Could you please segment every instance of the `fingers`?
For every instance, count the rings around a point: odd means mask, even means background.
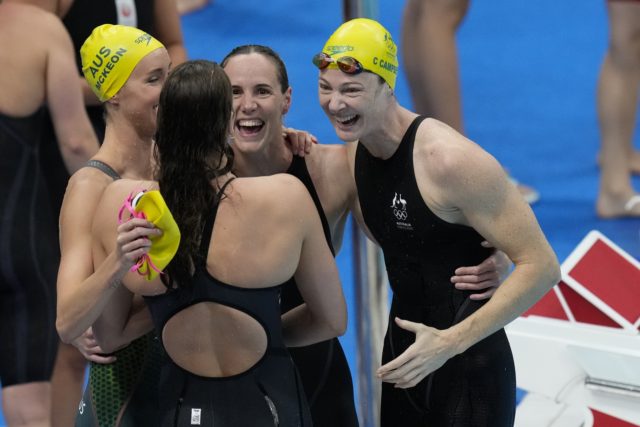
[[[415,386],[425,378],[430,372],[426,371],[420,367],[417,367],[407,372],[402,378],[400,378],[396,381],[387,381],[390,382],[395,382],[395,388],[404,388],[402,389],[410,388]]]
[[[157,228],[151,223],[143,219],[139,219],[135,218],[118,226],[118,234],[116,240],[117,247],[119,251],[129,262],[134,263],[143,255],[148,252],[151,245],[150,237],[162,234],[161,230]]]
[[[313,135],[305,131],[298,130],[293,128],[289,128],[283,127],[283,136],[285,137],[285,141],[289,144],[291,151],[298,156],[303,157],[311,152],[313,144],[317,144],[318,142],[317,138]]]
[[[317,138],[312,134],[311,133],[307,133],[307,135],[305,139],[305,150],[306,154],[310,154],[313,144],[317,144],[318,142]]]
[[[484,282],[494,282],[498,281],[500,276],[496,270],[495,270],[484,273],[478,274],[465,274],[461,275],[459,274],[451,277],[451,283],[461,284],[463,283],[473,285],[478,285]]]
[[[395,317],[395,323],[401,328],[407,330],[411,332],[417,333],[423,325],[422,324],[409,321],[401,319],[397,317]]]
[[[411,346],[401,354],[401,355],[382,366],[376,371],[376,375],[380,378],[388,378],[395,371],[400,368],[406,363],[413,358],[412,346]]]
[[[105,356],[98,354],[92,354],[88,355],[84,355],[86,359],[92,362],[100,364],[108,364],[112,363],[116,361],[116,357],[114,356]]]
[[[494,246],[489,242],[485,240],[481,242],[481,246],[485,248],[494,248]]]
[[[410,346],[402,355],[378,369],[377,375],[383,382],[394,383],[396,388],[408,388],[413,387],[425,378],[433,370],[427,365],[420,361],[419,357]],[[406,362],[399,366],[398,368],[389,370],[390,367],[396,364],[400,358],[407,358]]]
[[[491,298],[495,292],[497,288],[498,287],[490,287],[492,288],[488,288],[485,292],[479,293],[473,293],[468,297],[472,300],[483,300]]]
[[[476,266],[471,266],[461,267],[457,268],[454,272],[456,276],[469,275],[479,275],[487,273],[496,271],[496,258],[492,254],[480,264]]]

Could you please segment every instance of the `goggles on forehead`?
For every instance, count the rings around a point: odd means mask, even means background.
[[[331,63],[335,63],[340,70],[345,73],[353,75],[361,73],[364,69],[361,63],[356,59],[352,57],[346,56],[336,59],[333,58],[326,53],[322,52],[315,55],[312,60],[313,64],[321,70],[326,69]]]

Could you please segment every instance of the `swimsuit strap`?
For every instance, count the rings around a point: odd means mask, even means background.
[[[85,166],[88,167],[92,167],[97,169],[101,171],[110,177],[115,181],[116,180],[121,179],[120,175],[110,166],[104,162],[97,160],[92,159],[87,162]]]
[[[219,204],[224,194],[224,191],[229,184],[236,178],[232,177],[224,183],[220,189],[214,197],[214,205],[213,210],[210,214],[204,213],[203,217],[207,217],[204,224],[202,236],[200,244],[200,255],[202,260],[206,263],[207,254],[210,242],[210,238],[215,220]]]

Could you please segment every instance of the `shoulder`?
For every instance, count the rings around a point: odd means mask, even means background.
[[[263,213],[275,214],[277,212],[289,212],[289,210],[297,205],[304,204],[304,200],[310,199],[309,193],[303,183],[296,177],[292,175],[284,173],[267,176],[244,178],[236,178],[230,186],[232,191],[225,191],[235,205],[239,203],[244,207],[250,209],[256,209]]]
[[[68,36],[63,24],[57,16],[34,5],[18,3],[5,3],[1,4],[0,15],[0,26],[8,28],[9,32],[3,37],[10,37],[15,44],[11,43],[14,49],[19,49],[22,44],[28,45],[28,49],[32,53],[36,50],[42,52],[53,50],[59,46]]]
[[[434,119],[425,119],[418,129],[414,150],[414,160],[416,171],[425,174],[436,182],[445,184],[460,179],[464,181],[486,174],[492,176],[502,169],[494,157],[477,144],[444,123]]]
[[[284,173],[279,173],[274,175],[254,177],[237,178],[231,183],[230,187],[234,190],[239,191],[241,195],[246,195],[263,199],[271,200],[278,191],[290,191],[294,192],[302,190],[306,191],[305,187],[299,179],[292,175]]]
[[[25,22],[29,22],[28,37],[31,37],[36,34],[40,34],[65,38],[67,34],[65,27],[59,17],[54,14],[34,5],[28,4],[18,4],[13,6],[16,7],[16,18],[20,19],[24,18]]]
[[[65,194],[65,203],[78,199],[82,201],[85,205],[93,200],[95,204],[101,198],[104,191],[112,182],[112,179],[99,170],[88,167],[83,167],[74,173],[70,178],[68,182]]]
[[[153,181],[148,181],[125,179],[120,179],[110,183],[106,189],[104,190],[103,199],[106,203],[114,203],[116,202],[122,204],[128,196],[136,194],[143,191],[155,190],[158,189],[157,183]]]
[[[416,136],[416,144],[414,150],[414,168],[418,182],[425,183],[434,190],[434,194],[443,206],[458,207],[471,203],[478,198],[486,200],[503,195],[508,184],[504,170],[494,157],[477,144],[445,124],[434,119],[426,119],[421,125]]]
[[[305,157],[307,165],[311,174],[320,179],[324,179],[333,180],[337,175],[338,177],[349,173],[348,164],[348,155],[346,146],[341,144],[320,144],[312,148],[312,152]]]

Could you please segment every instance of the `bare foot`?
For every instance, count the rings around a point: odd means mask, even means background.
[[[640,218],[640,194],[633,194],[627,197],[619,198],[614,196],[600,193],[596,205],[596,210],[597,214],[600,218],[607,219],[623,217],[635,217]]]

